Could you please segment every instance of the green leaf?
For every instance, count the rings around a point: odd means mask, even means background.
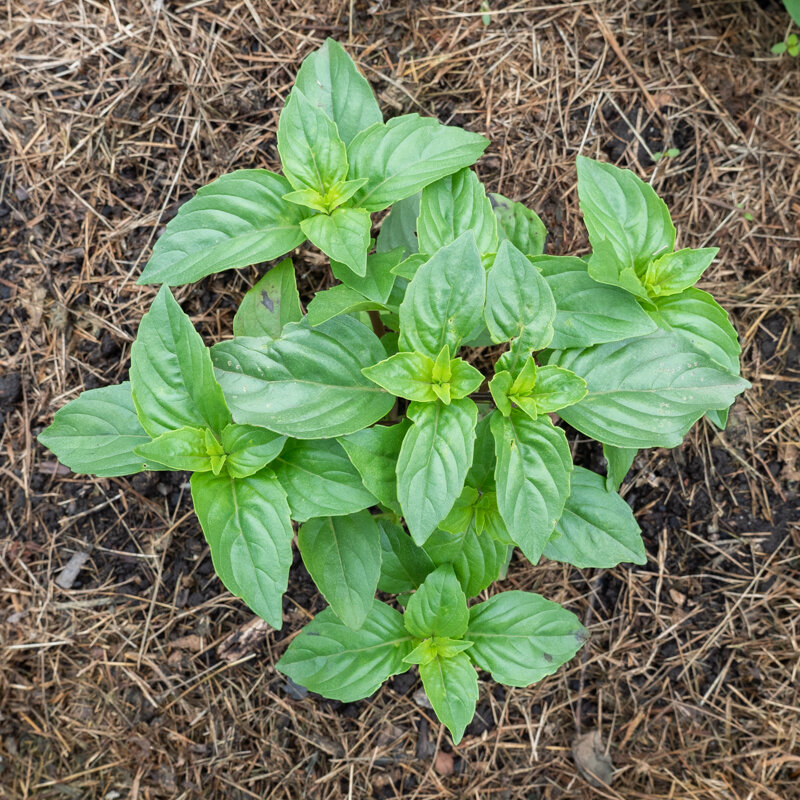
[[[569,491],[572,462],[569,446],[563,430],[554,426],[548,417],[540,417],[534,421],[515,408],[508,417],[492,413],[491,428],[494,436],[497,462],[495,472],[498,507],[512,539],[532,563],[536,564],[563,510]]]
[[[629,506],[619,494],[606,488],[604,477],[588,470],[576,466],[572,476],[570,495],[551,539],[545,547],[544,554],[548,559],[571,564],[579,568],[611,568],[623,562],[646,564],[647,559],[640,529]]]
[[[278,149],[284,173],[289,182],[295,190],[311,189],[323,197],[335,184],[348,179],[347,151],[345,144],[339,137],[336,125],[324,111],[309,100],[298,88],[294,87],[280,115],[277,134]]]
[[[404,350],[422,352],[435,360],[444,345],[448,345],[451,353],[456,354],[460,343],[480,321],[485,298],[485,275],[473,236],[466,232],[454,242],[438,251],[433,257],[421,266],[407,288],[405,297],[400,307],[401,346]]]
[[[416,230],[416,224],[419,213],[421,194],[415,194],[393,204],[388,215],[384,220],[377,238],[376,248],[378,253],[391,251],[399,247],[403,247],[403,259],[418,252],[419,248]]]
[[[738,394],[748,387],[749,383],[735,376],[692,346],[687,339],[675,332],[660,330],[645,337],[600,345],[580,350],[555,351],[549,361],[570,370],[586,379],[589,393],[581,402],[559,412],[563,419],[579,431],[603,443],[627,448],[676,447],[691,427],[707,410],[728,408]]]
[[[466,166],[473,164],[480,156],[488,144],[488,140],[477,134],[455,127],[445,127],[432,118],[421,118],[416,113],[394,118],[385,124],[377,123],[357,135],[347,147],[350,166],[349,178],[368,178],[368,184],[354,196],[355,204],[370,211],[378,211],[415,194],[427,185]]]
[[[493,400],[499,412],[504,416],[509,416],[511,412],[511,404],[509,398],[510,391],[514,380],[510,372],[506,370],[502,370],[494,375],[489,383],[489,389]]]
[[[187,315],[183,312],[167,287],[162,285],[148,312],[141,319],[136,340],[132,345],[130,374],[133,398],[141,424],[153,438],[167,431],[185,427],[209,428],[218,433],[232,420],[221,390],[215,379],[209,352]]]
[[[482,373],[470,364],[460,358],[455,358],[450,360],[450,396],[454,399],[462,399],[478,389],[484,380]]]
[[[244,338],[218,344],[211,350],[215,370],[237,422],[258,425],[280,433],[302,439],[328,438],[355,432],[381,419],[392,407],[395,399],[361,374],[361,366],[383,360],[385,352],[378,338],[364,324],[345,316],[332,319],[312,329],[307,322],[289,324],[284,327],[281,338],[274,340]]]
[[[499,343],[519,338],[521,346],[527,349],[540,349],[546,347],[552,339],[556,307],[552,293],[544,279],[526,256],[515,247],[509,240],[501,242],[496,257],[487,277],[486,304],[484,315],[488,329],[494,341]]]
[[[145,460],[161,464],[172,470],[187,470],[195,472],[209,471],[212,469],[210,456],[206,448],[205,429],[186,427],[165,432],[151,441],[138,445],[135,449],[135,453]]]
[[[348,145],[356,134],[377,122],[382,122],[382,115],[376,99],[368,83],[344,49],[334,39],[328,38],[323,46],[306,57],[297,73],[295,84],[310,102],[322,109],[336,124],[339,136]]]
[[[379,518],[378,523],[381,530],[381,573],[378,585],[380,591],[396,594],[412,591],[422,584],[429,573],[435,569],[435,565],[424,550],[415,544],[410,536],[398,525],[388,520]]]
[[[224,175],[198,191],[195,197],[182,205],[175,218],[168,223],[139,279],[138,284],[162,283],[178,285],[192,282],[210,274],[233,268],[239,268],[278,258],[301,244],[306,239],[300,228],[300,222],[308,213],[301,208],[285,201],[282,197],[292,188],[285,178],[262,169],[246,169]]]
[[[134,474],[146,469],[163,469],[161,464],[148,463],[134,452],[135,447],[149,442],[151,438],[141,426],[132,400],[130,382],[86,391],[57,411],[51,424],[37,436],[39,443],[51,450],[62,463],[78,474],[91,474],[106,477]]]
[[[222,432],[222,443],[224,450],[227,455],[226,466],[228,473],[235,478],[244,478],[258,471],[276,458],[283,448],[286,438],[264,428],[248,425],[230,424]]]
[[[674,295],[679,293],[695,284],[719,252],[719,248],[705,248],[701,249],[685,249],[675,252],[667,253],[655,259],[648,264],[644,277],[644,282],[651,298]]]
[[[412,401],[427,402],[435,401],[438,395],[434,392],[432,374],[434,363],[428,356],[413,352],[400,352],[374,365],[363,368],[361,372],[376,384],[383,387],[392,394]]]
[[[502,195],[494,193],[489,196],[498,224],[498,237],[500,242],[507,240],[523,254],[533,256],[544,252],[547,231],[543,223],[537,214],[520,203],[512,201]]]
[[[401,247],[388,252],[380,252],[368,255],[365,276],[359,276],[344,264],[335,261],[331,262],[331,269],[335,277],[348,287],[358,292],[365,297],[383,304],[389,300],[396,278],[392,270],[401,260]]]
[[[412,638],[405,630],[402,616],[398,611],[375,599],[363,626],[354,632],[338,619],[331,609],[322,610],[292,641],[276,667],[295,682],[326,697],[349,703],[367,697],[377,690],[386,679],[409,668],[403,661],[412,648]]]
[[[638,452],[637,448],[622,448],[611,445],[602,444],[603,454],[607,463],[607,475],[605,481],[605,486],[608,491],[617,492],[629,471]]]
[[[369,248],[371,222],[369,213],[363,209],[347,208],[338,208],[329,215],[320,214],[306,218],[301,223],[301,228],[309,240],[332,259],[343,263],[359,276],[365,275],[367,266],[367,252]]]
[[[586,395],[587,391],[586,383],[582,378],[567,370],[549,365],[537,368],[536,383],[530,397],[535,403],[538,414],[551,413],[578,402]]]
[[[800,25],[800,0],[783,0],[784,5],[794,22],[798,25]]]
[[[466,485],[476,489],[480,492],[495,491],[494,474],[496,461],[494,440],[491,430],[491,415],[487,414],[480,419],[476,426],[476,435],[473,459],[465,481]]]
[[[228,590],[241,599],[256,613],[278,630],[282,625],[282,596],[288,586],[288,576],[292,561],[292,530],[285,492],[269,468],[240,480],[224,475],[217,476],[209,472],[194,474],[191,479],[191,491],[195,510],[209,546],[215,571]]]
[[[462,652],[448,658],[438,657],[432,661],[419,667],[420,676],[426,693],[438,718],[449,729],[454,745],[460,742],[466,727],[473,718],[478,697],[478,688],[477,675],[467,655]]]
[[[416,638],[422,639],[432,636],[454,638],[461,638],[467,629],[469,614],[466,597],[451,564],[445,563],[438,567],[427,576],[422,584],[409,600],[404,616],[405,628]]]
[[[424,640],[404,659],[406,663],[423,665],[428,664],[438,657],[445,659],[450,658],[470,648],[473,644],[469,641],[452,639],[444,637],[433,637]]]
[[[352,464],[342,446],[334,439],[316,440],[289,440],[271,466],[287,494],[293,519],[302,522],[314,517],[347,515],[375,505],[376,499],[364,486],[359,473]]]
[[[404,438],[397,463],[398,497],[408,528],[416,543],[421,545],[446,515],[460,494],[472,459],[478,409],[470,399],[453,400],[447,407],[442,402],[410,405],[407,414],[414,423]]]
[[[555,349],[583,347],[645,335],[655,330],[655,325],[631,294],[619,288],[595,281],[587,272],[587,264],[582,259],[563,256],[540,256],[533,259],[533,263],[542,273],[552,292],[556,305],[556,315],[553,323],[554,335],[549,347]]]
[[[497,579],[505,562],[508,547],[485,533],[477,534],[474,518],[475,509],[471,507],[469,516],[474,517],[461,533],[454,534],[441,529],[435,530],[424,545],[424,550],[436,566],[450,563],[460,584],[468,598],[475,597]]]
[[[360,511],[351,515],[311,519],[299,528],[298,545],[306,568],[336,616],[351,629],[358,630],[364,623],[371,609],[381,570],[381,554],[380,531],[376,522],[368,511]]]
[[[267,336],[278,339],[284,326],[290,322],[300,321],[303,317],[297,288],[294,269],[291,259],[285,259],[271,269],[245,294],[233,320],[233,331],[235,336],[245,336],[254,337]]]
[[[429,260],[429,256],[426,254],[414,253],[394,267],[392,271],[396,275],[410,281],[415,277],[417,272],[421,266]]]
[[[506,591],[472,607],[467,635],[474,644],[467,654],[479,668],[487,670],[498,683],[520,687],[532,684],[555,672],[560,666],[571,659],[587,638],[587,633],[576,616],[559,605],[536,594],[519,591]]]
[[[465,232],[473,233],[479,254],[496,252],[498,243],[497,222],[484,188],[477,176],[470,168],[464,168],[423,188],[417,224],[419,248],[424,253],[435,253],[441,248],[455,241]]]
[[[631,172],[614,166],[578,156],[577,163],[579,199],[593,252],[588,269],[590,276],[600,282],[618,286],[646,298],[647,293],[639,280],[651,259],[674,249],[675,231],[667,207],[651,187]]]
[[[772,53],[778,55],[786,52],[788,46],[785,41],[781,41],[774,44],[770,49]]]
[[[333,286],[329,289],[317,292],[308,305],[307,314],[308,323],[315,327],[340,315],[363,311],[388,309],[385,304],[369,299],[358,292],[343,284]]]
[[[396,466],[403,439],[409,427],[408,422],[404,419],[401,423],[389,426],[377,425],[343,437],[338,440],[345,450],[352,463],[358,471],[365,487],[384,505],[400,514],[400,507],[397,497],[397,487]]]

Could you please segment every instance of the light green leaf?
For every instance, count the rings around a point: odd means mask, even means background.
[[[719,252],[719,248],[704,248],[702,249],[683,249],[679,251],[665,254],[655,259],[648,264],[644,277],[644,281],[651,299],[655,297],[674,295],[679,293],[695,284]]]
[[[218,433],[232,420],[222,392],[215,379],[209,352],[187,315],[183,312],[167,287],[162,285],[148,312],[141,319],[136,340],[132,345],[130,374],[133,398],[141,424],[153,438],[167,431],[185,427],[209,428]]]
[[[611,568],[623,562],[645,564],[647,559],[640,529],[629,506],[619,494],[606,488],[604,477],[588,470],[576,466],[571,479],[571,490],[562,515],[550,540],[544,548],[544,555],[551,560],[568,563],[579,568]]]
[[[335,40],[327,38],[323,46],[306,57],[297,73],[295,84],[312,103],[322,109],[336,124],[339,136],[348,145],[356,134],[377,122],[382,122],[382,114],[369,84],[361,74],[348,54]]]
[[[650,260],[674,249],[675,231],[667,207],[651,187],[630,171],[579,156],[577,162],[579,199],[593,252],[589,262],[589,275],[597,281],[618,286],[645,298],[647,294],[640,280]]]
[[[361,372],[376,384],[383,387],[392,394],[412,401],[431,402],[436,400],[438,395],[434,392],[432,374],[434,363],[428,356],[413,352],[400,352],[374,365],[363,368]]]
[[[166,230],[156,243],[153,252],[137,284],[164,283],[172,286],[196,281],[207,275],[229,269],[243,267],[278,258],[301,244],[306,239],[298,224],[308,214],[305,210],[282,199],[292,187],[285,178],[262,169],[246,169],[224,175],[199,190],[193,198],[181,206],[176,217],[167,224]]]
[[[386,356],[383,347],[372,331],[356,320],[343,315],[312,328],[305,322],[287,324],[278,340],[242,338],[218,344],[211,350],[215,370],[237,422],[258,425],[280,433],[302,439],[328,438],[354,432],[370,425],[388,413],[395,399],[361,374],[361,365],[381,361]]]
[[[151,441],[138,445],[135,449],[135,453],[145,460],[161,464],[172,470],[186,470],[196,472],[210,471],[212,469],[210,456],[206,448],[205,429],[185,427],[163,433]]]
[[[466,232],[454,242],[438,251],[433,257],[421,266],[407,288],[405,297],[400,307],[400,319],[401,347],[405,350],[421,352],[435,359],[444,345],[448,345],[451,353],[455,354],[461,341],[479,323],[483,308],[485,293],[485,275],[473,236]]]
[[[478,389],[484,380],[482,373],[470,364],[460,358],[455,358],[450,360],[450,396],[454,399],[459,399],[467,396]]]
[[[235,478],[244,478],[256,472],[275,459],[283,448],[286,438],[264,428],[248,425],[230,424],[222,432],[222,445],[227,456],[226,467],[229,474]]]
[[[287,493],[293,519],[303,522],[313,517],[336,516],[350,514],[375,505],[376,499],[363,485],[360,475],[351,462],[341,445],[334,439],[316,440],[289,440],[278,457],[271,463],[276,476]]]
[[[415,277],[417,272],[421,266],[429,260],[428,254],[414,253],[406,258],[393,268],[393,273],[398,276],[410,281]]]
[[[309,240],[333,260],[340,261],[361,277],[366,274],[367,252],[369,248],[371,222],[369,213],[363,209],[347,208],[338,208],[329,215],[320,214],[309,217],[300,223],[302,230]]]
[[[622,448],[611,445],[602,444],[603,454],[607,463],[607,475],[605,481],[605,486],[608,491],[617,492],[629,471],[638,452],[637,448]]]
[[[352,463],[358,471],[365,487],[384,505],[400,514],[400,507],[397,497],[397,487],[396,466],[402,442],[410,424],[405,419],[401,423],[389,426],[377,425],[343,437],[338,440],[345,450]]]
[[[533,256],[544,252],[547,231],[543,223],[537,214],[520,203],[512,201],[497,193],[489,195],[498,224],[498,237],[501,242],[507,240],[517,248],[522,254]]]
[[[389,300],[396,278],[392,270],[401,261],[401,247],[391,251],[374,253],[367,256],[366,275],[359,276],[343,263],[331,261],[331,270],[336,278],[350,288],[358,292],[365,297],[383,304]]]
[[[388,215],[384,220],[377,238],[376,248],[378,253],[391,251],[399,247],[403,248],[403,259],[418,252],[419,248],[416,230],[416,224],[420,206],[421,194],[415,194],[393,204]]]
[[[428,574],[434,570],[435,566],[424,550],[416,545],[408,534],[398,525],[386,519],[379,518],[378,523],[381,530],[381,548],[382,552],[381,571],[378,587],[380,591],[396,594],[412,591],[422,584]]]
[[[435,253],[441,248],[453,242],[466,232],[473,233],[479,254],[496,252],[498,243],[497,222],[484,188],[477,176],[470,168],[464,168],[425,187],[422,192],[417,225],[419,248],[424,253]]]
[[[405,627],[413,636],[422,639],[432,636],[454,638],[460,638],[466,630],[469,620],[469,613],[466,597],[451,564],[445,563],[438,567],[427,576],[422,584],[409,600],[404,616]]]
[[[387,305],[367,298],[355,290],[343,284],[333,286],[329,289],[317,292],[308,305],[307,314],[308,323],[312,326],[317,326],[343,314],[349,314],[360,311],[379,310],[387,310]]]
[[[493,400],[499,412],[504,416],[509,416],[511,412],[511,404],[509,398],[510,391],[514,380],[510,372],[506,370],[501,370],[494,375],[489,383],[489,389]]]
[[[449,729],[454,745],[460,742],[466,727],[473,718],[478,697],[478,688],[477,675],[467,655],[462,652],[448,658],[438,657],[432,661],[419,667],[420,676],[426,693],[438,718]]]
[[[406,663],[419,665],[428,664],[438,657],[445,659],[450,658],[472,647],[471,641],[452,639],[445,637],[433,637],[424,640],[404,659]]]
[[[358,631],[353,631],[338,619],[330,608],[323,610],[292,641],[276,667],[295,682],[326,697],[349,703],[367,697],[377,690],[386,679],[409,668],[403,661],[412,648],[412,638],[405,630],[401,613],[376,599],[363,625]]]
[[[421,545],[450,510],[462,490],[467,472],[472,461],[475,427],[477,420],[477,408],[470,399],[453,400],[448,407],[441,403],[411,404],[407,413],[414,423],[404,438],[397,463],[398,497],[408,528],[416,543]]]
[[[311,189],[324,197],[329,189],[349,176],[346,145],[339,137],[336,125],[324,111],[309,100],[298,88],[294,88],[284,106],[279,119],[277,135],[278,149],[284,173],[289,182],[295,190]]]
[[[552,339],[556,307],[552,293],[544,279],[526,256],[517,249],[509,240],[501,242],[496,257],[487,277],[486,304],[484,315],[492,340],[499,343],[515,339],[520,339],[520,345],[527,349],[540,349],[546,347]]]
[[[508,417],[492,413],[491,428],[494,436],[497,462],[495,472],[498,507],[512,539],[532,563],[536,564],[563,510],[569,491],[572,462],[569,446],[563,430],[555,427],[547,416],[532,420],[515,408]]]
[[[271,269],[245,294],[233,320],[233,331],[235,336],[248,336],[252,337],[267,336],[278,339],[285,324],[302,320],[302,312],[296,282],[294,269],[291,259],[285,259]]]
[[[538,256],[531,261],[541,271],[553,294],[556,305],[556,315],[553,323],[554,335],[549,347],[554,349],[583,347],[645,335],[655,330],[655,325],[631,294],[620,288],[597,282],[588,275],[586,262],[581,259],[563,256]]]
[[[659,330],[645,337],[600,345],[582,350],[557,351],[550,356],[550,362],[571,370],[585,379],[589,392],[581,402],[559,412],[568,424],[600,442],[626,448],[676,447],[691,427],[707,410],[727,408],[738,394],[748,387],[749,383],[735,376],[695,348],[681,335],[672,331]]]
[[[285,492],[269,468],[245,478],[234,479],[226,475],[217,476],[209,472],[194,474],[191,479],[191,489],[194,507],[210,549],[215,571],[227,589],[246,603],[248,607],[278,630],[282,625],[282,596],[287,587],[292,558],[291,544],[293,535]]]
[[[357,135],[347,147],[350,166],[349,178],[368,178],[368,184],[354,196],[355,204],[370,211],[378,211],[415,194],[427,185],[466,166],[473,164],[480,156],[488,144],[488,140],[477,134],[455,127],[445,127],[432,118],[422,118],[414,113],[394,118],[385,124],[377,123]]]
[[[576,616],[559,605],[536,594],[514,590],[504,592],[472,607],[467,635],[474,644],[467,654],[478,667],[489,672],[496,681],[505,685],[522,687],[536,682],[551,674],[572,658],[589,636]]]
[[[372,607],[381,567],[380,529],[369,511],[360,511],[351,515],[311,519],[299,528],[298,545],[306,568],[335,615],[351,629],[358,630],[364,623]]]
[[[133,452],[135,447],[149,442],[151,438],[141,426],[132,400],[130,382],[86,391],[56,412],[53,422],[37,436],[39,443],[51,450],[62,463],[78,474],[91,474],[106,477],[134,474],[146,469],[164,469],[161,464],[146,463],[144,459]]]
[[[587,394],[586,382],[581,378],[568,370],[550,365],[538,367],[534,389],[530,396],[535,403],[538,414],[551,413],[578,402]]]

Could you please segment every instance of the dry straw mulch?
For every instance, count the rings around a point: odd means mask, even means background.
[[[9,0],[0,11],[0,585],[0,798],[411,798],[783,800],[800,797],[800,611],[798,285],[800,263],[800,63],[768,52],[791,28],[778,2],[653,1],[553,2],[490,0],[490,24],[483,26],[478,0],[426,2],[287,0]],[[574,156],[579,152],[597,155],[646,174],[673,210],[682,245],[720,245],[721,256],[702,282],[731,311],[743,343],[744,373],[754,386],[738,403],[724,435],[701,421],[681,449],[640,454],[625,489],[646,534],[649,563],[602,572],[513,563],[507,586],[539,591],[578,612],[593,632],[585,654],[539,686],[507,691],[483,680],[478,718],[458,749],[414,698],[414,680],[393,680],[371,700],[345,706],[303,695],[272,667],[288,638],[321,604],[300,568],[290,590],[283,632],[255,632],[252,645],[219,646],[252,618],[215,580],[181,475],[98,480],[72,476],[33,440],[59,406],[81,390],[124,379],[132,336],[155,290],[133,283],[163,225],[198,187],[232,167],[277,166],[274,127],[300,59],[330,34],[349,46],[389,114],[415,111],[486,133],[494,142],[477,168],[490,187],[537,208],[551,231],[551,253],[583,252],[587,244],[576,202]],[[205,334],[226,336],[238,297],[259,272],[253,269],[211,277],[177,295]],[[575,735],[597,729],[617,771],[611,788],[595,789],[577,771],[570,749]],[[327,282],[320,256],[308,248],[295,259],[305,295]],[[55,581],[75,553],[89,554],[69,591]],[[600,469],[598,450],[578,440],[576,449],[583,462]],[[681,153],[655,165],[651,153],[674,147]]]

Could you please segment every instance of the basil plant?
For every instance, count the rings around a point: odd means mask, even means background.
[[[85,392],[62,408],[38,439],[74,472],[116,477],[148,470],[190,470],[193,504],[222,584],[276,629],[280,629],[295,536],[305,566],[328,604],[293,640],[276,667],[294,681],[324,696],[347,702],[370,696],[389,677],[417,666],[433,710],[458,743],[475,712],[479,668],[508,686],[527,686],[553,673],[579,650],[587,634],[575,614],[533,592],[506,591],[475,601],[506,570],[515,549],[535,564],[543,557],[587,569],[647,561],[640,530],[618,489],[639,448],[676,446],[700,416],[724,427],[728,407],[748,385],[739,375],[739,343],[725,311],[696,284],[718,250],[678,248],[669,211],[652,189],[631,172],[585,158],[578,159],[578,192],[592,251],[588,258],[544,255],[545,228],[533,210],[484,188],[471,168],[489,144],[484,137],[413,113],[385,121],[367,82],[338,43],[331,40],[304,61],[280,117],[277,138],[283,174],[250,168],[221,176],[184,204],[158,241],[138,283],[161,285],[132,346],[129,382]],[[233,337],[208,348],[168,289],[225,270],[278,259],[308,240],[329,257],[333,283],[302,308],[290,259],[279,261],[245,295],[233,321]],[[607,475],[574,466],[560,419],[603,445]]]

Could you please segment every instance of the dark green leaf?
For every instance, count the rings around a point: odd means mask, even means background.
[[[416,223],[420,206],[420,194],[415,194],[401,201],[394,203],[388,215],[383,222],[377,240],[376,248],[378,253],[391,251],[399,247],[403,247],[403,259],[418,252],[419,248],[416,230]]]
[[[477,675],[467,655],[462,652],[448,658],[439,656],[429,663],[420,666],[419,670],[425,691],[438,718],[449,729],[454,744],[458,744],[463,736],[464,730],[474,716],[478,695]]]
[[[489,195],[498,223],[498,235],[499,241],[509,240],[520,252],[526,255],[537,255],[544,252],[547,230],[537,214],[520,203],[512,201],[497,193]]]
[[[435,566],[424,550],[415,544],[409,535],[398,525],[385,519],[379,518],[378,523],[381,530],[381,546],[382,550],[381,573],[378,585],[380,591],[396,594],[412,591],[422,584],[428,574],[434,570]]]
[[[266,273],[245,295],[234,317],[233,324],[234,336],[265,337],[278,338],[283,328],[287,323],[302,320],[302,312],[296,282],[294,269],[291,259],[285,259]]]
[[[392,270],[401,261],[401,247],[389,252],[380,252],[368,255],[366,272],[365,276],[359,276],[343,263],[332,261],[331,270],[336,278],[351,289],[372,300],[385,304],[390,297],[396,278]]]
[[[413,636],[422,639],[432,636],[454,638],[460,638],[467,629],[469,614],[466,597],[451,564],[445,563],[438,567],[427,576],[422,584],[409,600],[404,616],[405,627]]]
[[[309,304],[307,311],[307,318],[310,325],[317,326],[340,315],[363,311],[388,309],[386,305],[367,298],[358,292],[343,284],[338,284],[327,290],[317,292]]]

